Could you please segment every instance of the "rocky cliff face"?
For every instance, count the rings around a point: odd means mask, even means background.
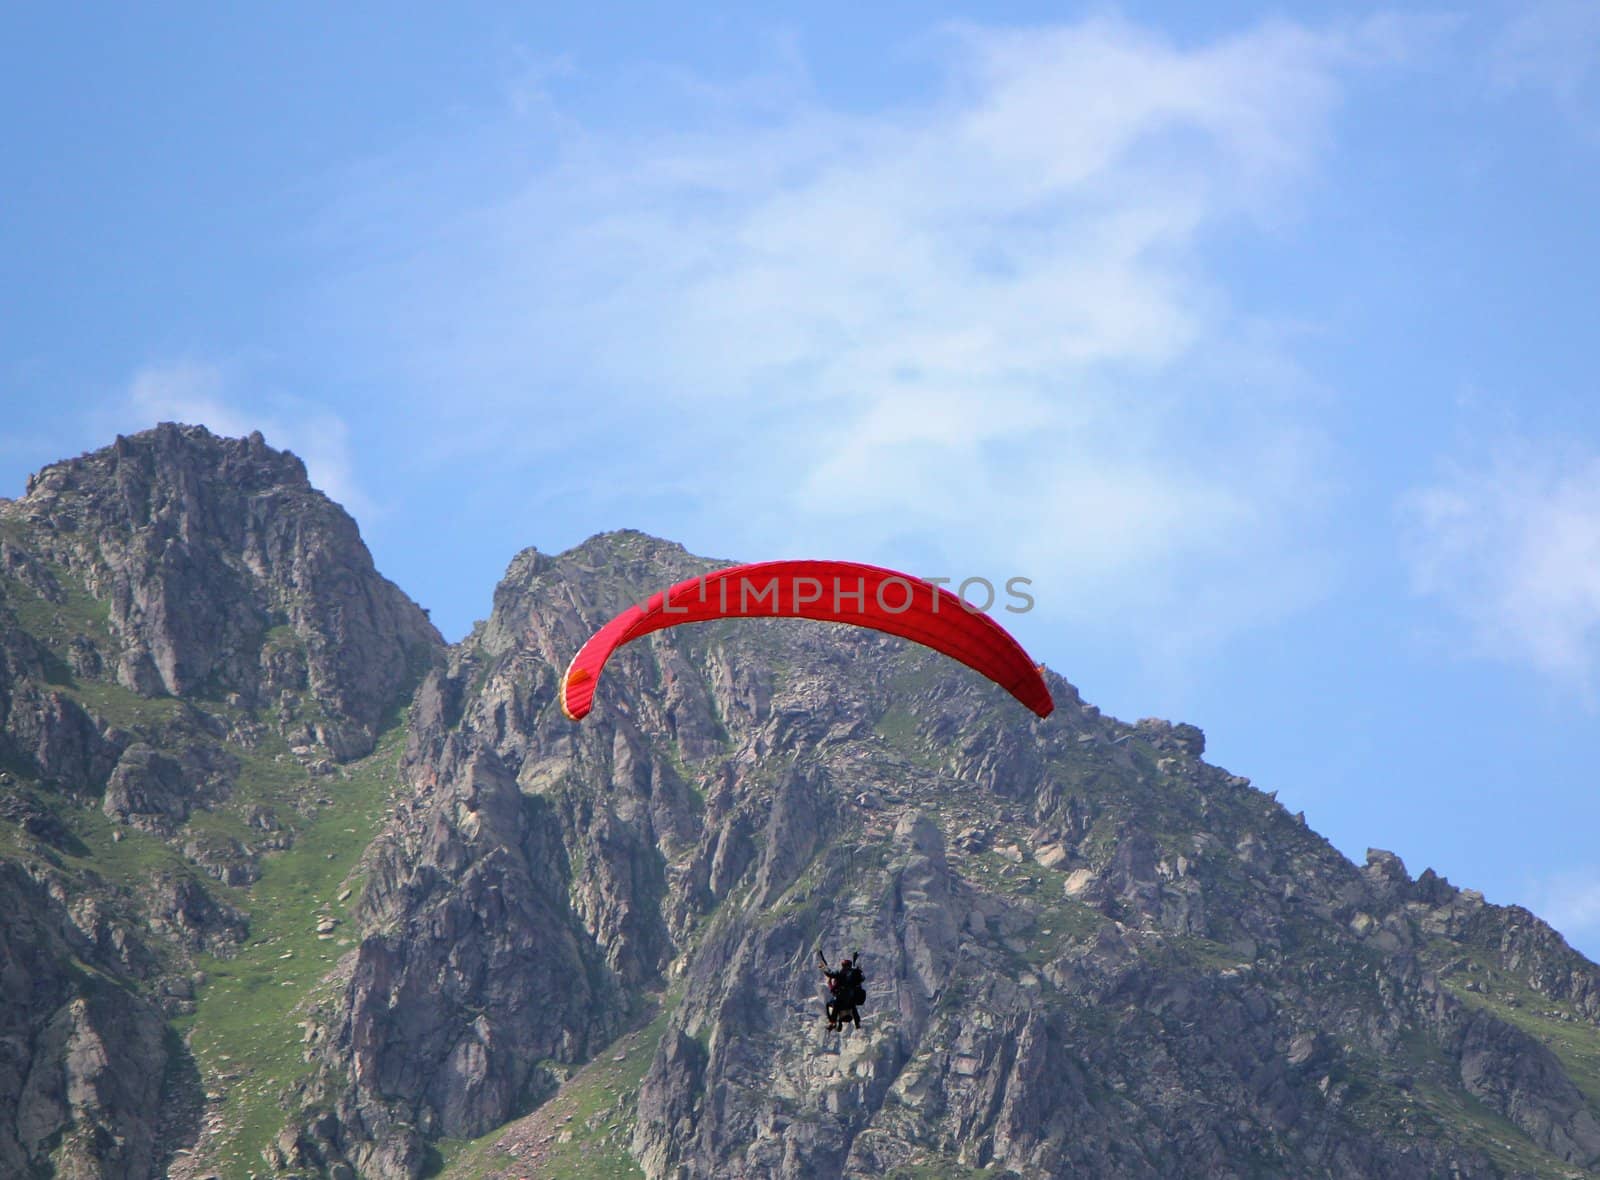
[[[73,914],[62,890],[32,879],[15,863],[0,863],[0,987],[7,1001],[0,1009],[0,1094],[8,1117],[0,1121],[0,1174],[22,1177],[53,1156],[81,1175],[138,1178],[155,1175],[163,1080],[168,1062],[164,1018],[159,1008],[124,982],[131,966],[136,973],[144,956],[140,948],[102,947],[92,914]]]
[[[301,462],[262,441],[219,439],[200,428],[166,425],[40,472],[19,501],[0,501],[0,961],[6,1001],[0,1021],[0,1173],[142,1178],[164,1173],[196,1131],[197,1067],[169,1022],[193,1015],[197,959],[234,953],[250,930],[239,889],[257,879],[262,855],[291,846],[344,764],[369,752],[443,645],[422,611],[376,573],[351,518],[309,485]]]
[[[1496,907],[1378,851],[1357,867],[1248,782],[1203,762],[1204,736],[1192,726],[1107,719],[1056,677],[1057,715],[1039,723],[976,677],[934,655],[860,631],[785,622],[718,624],[661,633],[624,651],[607,672],[599,708],[580,726],[563,719],[554,698],[559,668],[591,629],[629,601],[709,565],[649,537],[623,532],[554,558],[530,552],[513,561],[489,619],[421,690],[404,769],[412,793],[370,855],[364,938],[326,1023],[314,1109],[334,1117],[283,1152],[284,1165],[416,1176],[429,1137],[476,1137],[538,1104],[574,1066],[652,1009],[666,1012],[641,1080],[566,1139],[655,1177],[885,1175],[964,1167],[1020,1176],[1558,1176],[1600,1171],[1600,973],[1527,912]],[[864,1029],[839,1036],[821,1027],[815,951],[863,950],[871,996]],[[548,1149],[554,1133],[523,1140],[527,1160]]]
[[[244,440],[218,439],[202,429],[167,424],[101,451],[49,467],[30,479],[25,497],[6,508],[5,518],[23,539],[0,550],[0,564],[49,601],[61,601],[68,581],[79,584],[103,615],[101,634],[78,633],[69,639],[70,660],[78,671],[112,674],[118,684],[143,696],[210,697],[257,709],[286,698],[305,698],[302,743],[321,742],[340,760],[369,752],[379,721],[440,641],[421,610],[375,571],[352,518],[310,486],[302,462],[267,446],[259,432]]]
[[[564,555],[519,554],[495,593],[492,616],[446,653],[418,611],[374,573],[350,521],[308,487],[297,462],[262,445],[167,426],[40,474],[23,500],[0,505],[0,968],[10,1004],[0,1019],[0,1173],[194,1176],[638,1175],[655,1178],[866,1175],[1548,1177],[1600,1174],[1600,972],[1527,911],[1498,907],[1379,850],[1355,866],[1250,782],[1204,762],[1204,736],[1194,726],[1106,718],[1056,676],[1057,714],[1040,722],[965,668],[902,642],[853,629],[779,620],[710,624],[661,633],[618,653],[586,722],[567,722],[554,700],[560,670],[590,631],[631,600],[715,564],[638,533],[605,534]],[[818,950],[862,953],[870,993],[862,1030],[828,1034],[821,1022]]]

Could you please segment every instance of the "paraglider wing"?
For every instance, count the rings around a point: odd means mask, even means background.
[[[795,560],[736,565],[685,580],[622,612],[594,634],[575,655],[560,684],[560,700],[565,715],[576,721],[588,715],[604,664],[619,647],[650,633],[680,624],[736,617],[787,617],[851,624],[906,638],[952,657],[1000,685],[1040,717],[1048,716],[1055,707],[1041,670],[1004,628],[984,613],[968,608],[960,597],[919,578],[874,566],[842,561]]]

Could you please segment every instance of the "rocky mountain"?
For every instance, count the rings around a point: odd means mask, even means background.
[[[0,504],[6,782],[0,789],[5,995],[29,997],[0,1020],[0,1173],[109,1176],[707,1176],[1556,1177],[1600,1175],[1600,971],[1537,919],[1374,850],[1358,867],[1249,781],[1209,764],[1195,726],[1105,717],[1055,675],[1056,714],[1041,722],[962,666],[901,641],[846,627],[772,620],[698,625],[659,633],[618,653],[589,718],[572,724],[555,703],[559,671],[594,626],[654,589],[718,564],[637,532],[606,533],[559,557],[528,550],[513,559],[484,623],[447,650],[414,606],[374,573],[349,518],[308,487],[298,462],[263,445],[165,426],[39,475],[22,501]],[[830,1034],[821,1022],[817,948],[862,953],[870,996],[861,1030]]]
[[[180,1025],[194,1017],[200,961],[235,954],[250,930],[246,899],[266,854],[287,849],[390,726],[444,646],[423,612],[376,572],[350,516],[310,486],[300,460],[266,446],[261,436],[222,440],[199,428],[166,425],[34,475],[22,499],[0,502],[0,976],[6,1000],[0,1019],[0,1174],[141,1177],[161,1174],[195,1133],[201,1081]]]

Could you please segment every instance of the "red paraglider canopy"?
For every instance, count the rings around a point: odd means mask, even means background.
[[[1040,717],[1048,716],[1055,706],[1041,671],[1011,635],[987,615],[968,607],[961,598],[924,580],[884,568],[844,561],[795,560],[736,565],[685,580],[618,615],[592,636],[574,657],[561,682],[560,699],[564,714],[576,721],[589,714],[601,671],[614,650],[649,633],[677,625],[733,617],[786,617],[845,623],[904,637],[954,658],[1000,685]]]

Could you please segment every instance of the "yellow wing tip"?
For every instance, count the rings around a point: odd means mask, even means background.
[[[558,700],[563,713],[569,720],[576,722],[581,720],[588,710],[581,714],[574,713],[569,704],[569,691],[571,686],[592,678],[592,674],[586,668],[575,668],[570,665],[563,677],[558,691]]]

